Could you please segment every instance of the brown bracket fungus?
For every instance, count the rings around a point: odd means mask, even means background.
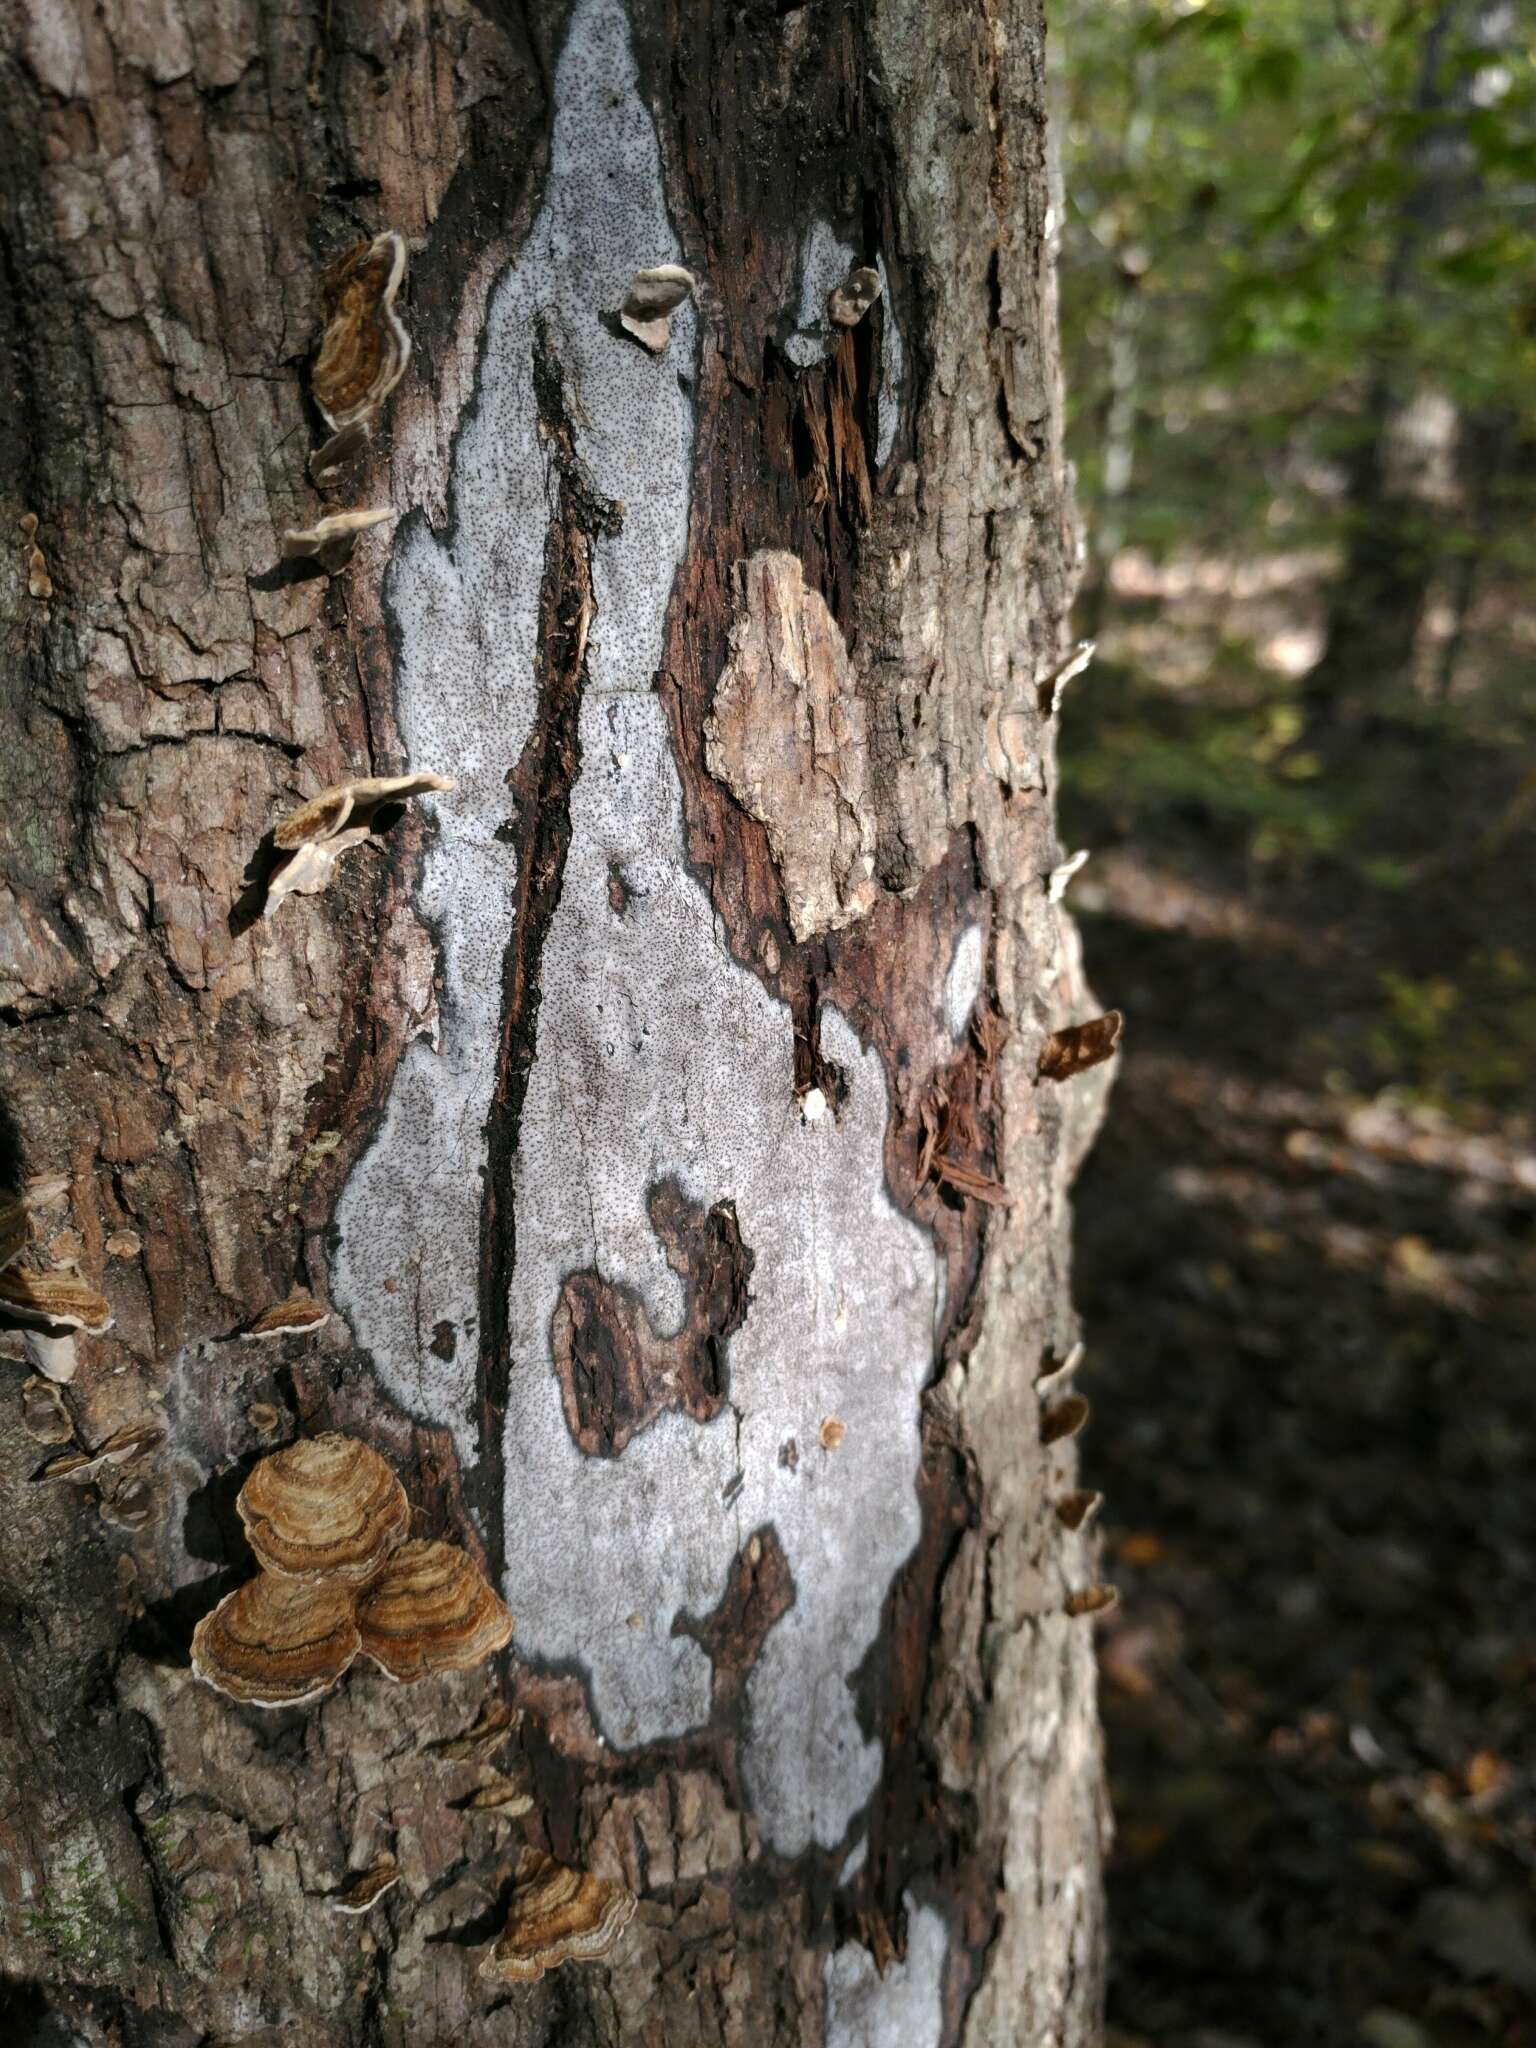
[[[359,1915],[365,1913],[399,1882],[401,1875],[400,1865],[392,1856],[381,1856],[369,1869],[352,1877],[329,1901],[333,1909],[346,1914]]]
[[[8,1267],[25,1251],[31,1235],[29,1206],[22,1197],[8,1196],[0,1200],[0,1271]]]
[[[501,1747],[522,1722],[522,1712],[498,1698],[490,1702],[473,1725],[458,1736],[437,1741],[428,1745],[428,1752],[449,1761],[484,1760]]]
[[[406,1535],[411,1515],[404,1489],[385,1461],[366,1445],[334,1432],[296,1442],[258,1462],[237,1497],[237,1508],[253,1550],[264,1571],[295,1580],[321,1580],[344,1587],[350,1599],[361,1585],[373,1577]]]
[[[398,233],[384,232],[351,248],[325,271],[320,288],[326,324],[310,382],[317,405],[334,432],[368,419],[395,387],[409,362],[411,343],[393,307],[406,265],[405,243]]]
[[[73,1449],[48,1460],[37,1475],[38,1479],[51,1480],[65,1478],[78,1481],[89,1478],[105,1466],[127,1466],[164,1441],[166,1432],[157,1425],[139,1425],[119,1430],[90,1452]]]
[[[1065,1081],[1109,1059],[1118,1047],[1123,1024],[1123,1015],[1118,1009],[1104,1015],[1053,1033],[1046,1039],[1039,1058],[1038,1073],[1042,1080]]]
[[[109,1304],[96,1291],[73,1275],[57,1272],[39,1274],[13,1265],[0,1272],[0,1323],[21,1329],[28,1356],[40,1372],[54,1382],[67,1383],[74,1378],[77,1365],[76,1334],[101,1335],[111,1328],[113,1319]]]
[[[1091,1522],[1102,1504],[1103,1494],[1088,1488],[1067,1493],[1056,1501],[1055,1510],[1059,1520],[1068,1531],[1080,1531]]]
[[[307,1334],[320,1328],[330,1319],[330,1312],[306,1293],[299,1292],[262,1312],[241,1335],[241,1341],[254,1342],[297,1334]]]
[[[110,1306],[104,1297],[74,1275],[61,1272],[40,1274],[21,1269],[8,1269],[0,1274],[0,1319],[30,1327],[57,1328],[99,1337],[111,1328],[113,1320]]]
[[[394,1680],[410,1684],[438,1670],[469,1670],[509,1642],[514,1629],[511,1614],[467,1553],[445,1542],[417,1539],[400,1546],[363,1596],[358,1613],[363,1652]]]
[[[72,1420],[57,1387],[51,1380],[33,1377],[25,1383],[22,1390],[22,1427],[34,1441],[44,1444],[59,1444],[71,1441],[74,1433]]]
[[[309,464],[310,475],[315,484],[322,487],[334,481],[344,466],[365,448],[371,437],[371,425],[366,420],[354,422],[331,436],[312,454]]]
[[[261,1574],[229,1595],[198,1623],[192,1637],[191,1662],[197,1677],[239,1703],[268,1708],[306,1704],[325,1692],[348,1670],[360,1647],[354,1612],[355,1586],[342,1579],[312,1581]]]
[[[281,559],[285,562],[314,560],[329,574],[334,574],[349,563],[358,534],[385,523],[395,516],[392,507],[340,512],[321,517],[312,528],[284,530],[281,541]]]
[[[269,880],[263,915],[269,920],[289,893],[316,894],[329,885],[338,856],[372,836],[381,810],[421,794],[449,792],[456,786],[453,779],[426,772],[406,776],[361,778],[326,788],[278,821],[273,834],[274,844],[287,858]]]
[[[637,1901],[632,1894],[589,1873],[573,1870],[533,1851],[522,1860],[505,1928],[479,1966],[480,1976],[495,1983],[531,1983],[564,1963],[596,1960],[610,1953],[635,1912]]]
[[[1079,1433],[1087,1424],[1091,1411],[1089,1401],[1081,1394],[1071,1394],[1042,1410],[1040,1426],[1041,1443],[1047,1446],[1067,1439]]]
[[[490,1783],[476,1789],[461,1804],[461,1810],[496,1813],[499,1818],[512,1819],[532,1811],[535,1803],[531,1792],[511,1779],[499,1776]]]
[[[1063,1607],[1064,1613],[1072,1617],[1089,1616],[1109,1611],[1118,1604],[1119,1597],[1118,1590],[1112,1586],[1104,1584],[1095,1584],[1067,1594]]]
[[[619,317],[621,326],[653,354],[661,354],[668,348],[671,336],[671,316],[695,291],[695,279],[689,271],[678,265],[663,265],[636,271],[620,307]]]
[[[102,1519],[113,1525],[130,1530],[145,1526],[155,1515],[155,1498],[149,1485],[141,1480],[136,1480],[103,1495],[98,1503]]]
[[[879,271],[866,266],[852,269],[844,281],[833,289],[828,296],[827,305],[829,317],[836,326],[847,328],[854,327],[880,298],[882,289]]]

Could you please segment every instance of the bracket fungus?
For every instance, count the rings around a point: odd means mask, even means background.
[[[334,1432],[298,1441],[258,1462],[237,1496],[237,1508],[253,1550],[263,1570],[288,1579],[337,1583],[350,1588],[349,1599],[361,1584],[374,1577],[406,1535],[410,1513],[404,1489],[385,1461],[363,1443]]]
[[[1070,1491],[1055,1502],[1055,1511],[1062,1525],[1071,1532],[1081,1530],[1091,1522],[1102,1504],[1103,1494],[1090,1488]]]
[[[636,271],[622,301],[619,316],[621,326],[653,354],[663,354],[670,344],[672,315],[695,291],[695,279],[689,271],[678,265],[662,265]]]
[[[339,855],[373,836],[380,811],[418,795],[451,791],[456,787],[453,779],[426,772],[406,776],[357,778],[325,789],[280,819],[272,834],[277,850],[287,856],[269,880],[263,915],[269,920],[289,893],[316,894],[329,885]]]
[[[325,271],[320,285],[326,324],[310,381],[315,402],[334,432],[368,419],[398,383],[410,359],[410,339],[393,307],[405,271],[406,249],[401,235],[387,231],[353,246]]]
[[[354,422],[331,436],[312,455],[309,462],[309,473],[315,484],[322,487],[334,481],[344,466],[365,448],[371,437],[371,429],[367,420]]]
[[[103,1297],[74,1275],[58,1272],[39,1274],[12,1264],[0,1272],[0,1324],[20,1328],[29,1359],[47,1379],[66,1384],[74,1378],[77,1365],[76,1334],[101,1335],[113,1326],[110,1306]]]
[[[511,1899],[505,1928],[479,1966],[481,1977],[497,1983],[532,1983],[566,1962],[596,1961],[611,1951],[634,1914],[637,1902],[633,1894],[592,1874],[572,1870],[535,1851],[525,1854]]]
[[[474,1790],[461,1804],[462,1810],[495,1813],[502,1819],[513,1819],[532,1811],[535,1803],[531,1792],[524,1786],[503,1776],[498,1776],[489,1783]]]
[[[391,1678],[409,1684],[437,1671],[470,1669],[511,1640],[513,1617],[467,1553],[445,1542],[417,1538],[398,1548],[362,1597],[358,1614],[363,1652]]]
[[[8,1196],[0,1199],[0,1270],[7,1268],[20,1256],[30,1241],[31,1231],[29,1206],[22,1197]]]
[[[1070,1617],[1090,1616],[1109,1611],[1118,1605],[1119,1595],[1116,1587],[1100,1583],[1070,1592],[1063,1603],[1063,1612]]]
[[[1119,1046],[1124,1017],[1119,1010],[1111,1010],[1103,1015],[1077,1025],[1066,1027],[1051,1034],[1042,1046],[1037,1071],[1042,1080],[1065,1081],[1109,1059]]]
[[[882,289],[879,273],[873,268],[865,266],[851,269],[844,281],[828,294],[827,306],[829,317],[836,326],[847,328],[854,327],[880,298]]]
[[[365,1913],[399,1882],[401,1875],[400,1866],[394,1857],[382,1856],[367,1870],[354,1875],[329,1901],[333,1909],[346,1914],[359,1915]]]
[[[1091,1414],[1090,1404],[1085,1396],[1073,1392],[1042,1409],[1040,1424],[1040,1439],[1043,1446],[1048,1446],[1075,1436],[1086,1426]]]
[[[99,1337],[111,1328],[113,1319],[109,1303],[98,1292],[72,1274],[57,1272],[41,1274],[21,1269],[8,1269],[0,1274],[0,1318],[27,1326],[59,1328]]]
[[[228,1595],[199,1622],[193,1633],[191,1655],[194,1672],[214,1689],[241,1703],[266,1708],[306,1704],[328,1690],[349,1668],[359,1650],[353,1585],[342,1579],[310,1581],[263,1573]]]
[[[74,1431],[73,1424],[56,1384],[49,1379],[34,1377],[25,1382],[22,1391],[22,1427],[36,1442],[55,1445],[72,1441]]]
[[[391,520],[395,515],[392,507],[341,511],[321,517],[311,528],[284,530],[281,541],[281,559],[285,562],[314,560],[329,574],[334,574],[350,560],[358,535]]]
[[[485,1760],[504,1744],[521,1723],[522,1712],[497,1698],[490,1702],[473,1725],[458,1736],[437,1741],[428,1745],[428,1752],[440,1756],[447,1761]]]
[[[320,1328],[329,1320],[330,1312],[306,1293],[298,1292],[261,1313],[241,1335],[241,1341],[254,1342],[295,1334],[306,1334]]]
[[[91,1478],[105,1466],[121,1467],[131,1464],[164,1441],[167,1432],[157,1425],[138,1425],[120,1429],[90,1452],[74,1449],[61,1453],[47,1461],[37,1476],[44,1481],[65,1478],[81,1481]]]

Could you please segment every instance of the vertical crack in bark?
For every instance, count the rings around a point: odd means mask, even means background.
[[[542,951],[559,899],[571,839],[570,798],[581,764],[579,724],[589,633],[595,610],[592,574],[593,541],[619,532],[623,509],[594,489],[581,464],[560,360],[546,319],[535,320],[532,371],[541,435],[549,450],[557,496],[546,540],[537,650],[538,708],[531,736],[507,778],[515,813],[505,829],[518,851],[512,930],[503,959],[501,1024],[495,1081],[486,1127],[486,1172],[481,1215],[477,1418],[483,1455],[472,1485],[487,1533],[491,1566],[498,1579],[505,1567],[503,1435],[511,1370],[508,1300],[516,1256],[513,1173],[521,1115],[536,1049]]]

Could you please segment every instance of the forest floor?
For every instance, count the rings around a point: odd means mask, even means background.
[[[1443,714],[1386,725],[1299,757],[1293,700],[1230,646],[1194,677],[1157,674],[1155,634],[1138,644],[1134,619],[1069,695],[1063,739],[1064,844],[1095,849],[1072,893],[1096,995],[1126,1011],[1125,1053],[1107,1124],[1078,1188],[1077,1289],[1089,1347],[1079,1384],[1097,1401],[1082,1480],[1104,1490],[1105,1563],[1123,1604],[1101,1635],[1102,1690],[1117,1833],[1111,1868],[1110,2048],[1532,2048],[1536,2041],[1536,1358],[1536,1125],[1536,838],[1521,760],[1504,737]]]

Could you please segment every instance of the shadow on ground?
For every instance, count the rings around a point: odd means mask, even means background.
[[[1084,1477],[1107,1492],[1106,1547],[1124,1605],[1102,1639],[1104,1704],[1118,1832],[1111,1873],[1113,2040],[1121,2048],[1277,2048],[1338,2042],[1404,2048],[1536,2043],[1533,1786],[1536,1656],[1531,1627],[1536,1388],[1529,1343],[1536,1286],[1536,1154],[1513,1138],[1425,1111],[1303,1084],[1305,1036],[1351,976],[1328,977],[1320,938],[1310,964],[1283,922],[1188,916],[1154,930],[1139,912],[1170,899],[1121,858],[1084,929],[1095,991],[1128,1011],[1128,1048],[1107,1128],[1079,1186],[1077,1292],[1090,1328],[1086,1385],[1101,1395]]]

